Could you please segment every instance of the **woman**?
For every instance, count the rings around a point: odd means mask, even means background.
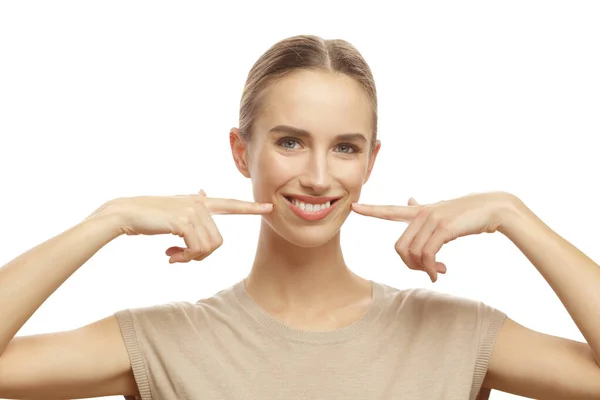
[[[381,146],[377,138],[377,97],[371,71],[357,50],[344,41],[300,35],[280,42],[268,50],[251,69],[241,102],[240,127],[229,132],[232,155],[238,170],[252,181],[255,203],[209,197],[203,192],[191,196],[123,198],[110,201],[78,225],[23,254],[0,270],[0,311],[0,398],[75,398],[117,395],[147,399],[211,398],[288,399],[487,398],[492,388],[534,398],[600,398],[600,268],[541,222],[520,200],[509,193],[484,193],[424,206],[411,199],[408,205],[378,206],[357,204],[363,186],[368,180]],[[123,310],[90,325],[67,332],[15,338],[16,332],[61,284],[104,245],[122,235],[174,234],[183,237],[186,246],[166,250],[170,263],[201,261],[219,247],[223,240],[211,216],[216,213],[261,215],[262,221],[255,259],[249,276],[237,284],[195,304],[181,302],[144,308]],[[400,290],[361,278],[348,270],[340,246],[340,228],[350,212],[409,223],[395,248],[409,268],[426,271],[434,282],[447,268],[434,257],[444,243],[469,234],[501,232],[516,244],[554,289],[588,342],[582,343],[537,333],[515,323],[500,311],[481,303],[425,290]]]

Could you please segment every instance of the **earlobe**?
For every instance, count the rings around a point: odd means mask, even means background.
[[[247,145],[246,141],[242,138],[240,130],[237,128],[232,128],[229,135],[230,141],[230,145],[232,153],[233,158],[237,168],[246,178],[250,177],[247,160]]]
[[[366,174],[363,183],[363,185],[367,183],[368,179],[369,179],[376,159],[379,151],[381,147],[381,142],[377,139],[375,146],[370,155]]]

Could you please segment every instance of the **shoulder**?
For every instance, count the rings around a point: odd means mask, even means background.
[[[132,324],[147,327],[176,329],[181,328],[187,325],[196,325],[201,321],[207,322],[216,314],[225,313],[233,309],[233,305],[235,298],[233,288],[228,288],[222,290],[211,296],[194,301],[174,301],[166,303],[147,306],[128,308],[117,311],[115,315],[122,326]]]
[[[424,288],[397,289],[383,285],[384,311],[386,323],[398,325],[403,334],[422,337],[425,333],[429,339],[452,346],[464,345],[476,352],[484,351],[488,357],[499,333],[508,317],[504,312],[479,300]]]
[[[229,327],[235,320],[235,296],[230,288],[221,291],[210,297],[196,301],[178,301],[148,306],[122,309],[115,313],[125,345],[138,389],[143,399],[151,398],[150,392],[169,394],[164,396],[171,398],[173,389],[169,383],[183,374],[189,373],[191,360],[214,359],[214,353],[209,344],[218,343],[219,338],[229,331]]]
[[[445,292],[422,288],[397,289],[386,285],[381,285],[385,304],[389,310],[407,313],[417,318],[422,318],[433,315],[440,317],[446,317],[452,320],[477,317],[485,317],[494,316],[497,318],[504,318],[505,314],[499,310],[481,301],[467,297],[450,294]]]

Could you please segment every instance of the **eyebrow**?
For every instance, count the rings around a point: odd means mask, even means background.
[[[286,125],[277,125],[269,130],[269,133],[278,132],[290,134],[295,135],[301,137],[309,137],[311,136],[310,132],[306,131],[306,130]],[[344,133],[342,134],[336,135],[335,140],[351,141],[355,141],[368,142],[367,138],[361,133]]]

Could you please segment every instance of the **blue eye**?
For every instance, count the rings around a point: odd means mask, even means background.
[[[295,145],[300,145],[299,141],[297,139],[291,138],[282,138],[276,143],[280,146],[287,150],[292,150],[296,149]]]
[[[356,147],[356,146],[350,144],[344,143],[338,145],[338,151],[342,153],[349,154],[357,152],[358,150]]]

